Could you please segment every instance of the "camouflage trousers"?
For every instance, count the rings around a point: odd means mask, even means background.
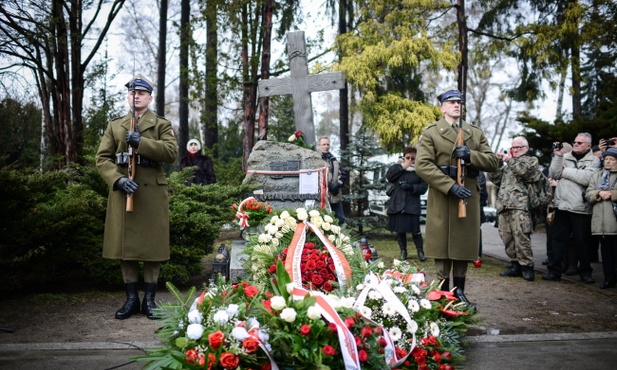
[[[532,221],[530,212],[521,210],[507,210],[499,213],[498,228],[499,234],[505,246],[505,252],[511,261],[518,261],[521,266],[534,266],[533,253],[531,246]]]

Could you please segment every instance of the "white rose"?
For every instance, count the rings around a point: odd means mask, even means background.
[[[279,217],[284,220],[290,217],[290,215],[288,211],[283,211],[280,215]]]
[[[298,220],[302,221],[307,220],[308,216],[308,212],[307,214],[305,210],[297,212],[297,216]]]
[[[203,318],[202,314],[196,309],[192,309],[188,314],[188,319],[189,323],[193,324],[197,324],[202,322]]]
[[[314,305],[312,306],[310,306],[307,311],[307,317],[312,320],[316,320],[320,318],[321,316],[320,310]]]
[[[330,223],[330,224],[334,222],[333,221],[332,217],[328,215],[324,215],[324,217],[323,217],[325,222]]]
[[[309,211],[309,215],[313,218],[318,217],[320,217],[320,212],[318,210],[314,209],[313,209]]]
[[[381,269],[385,268],[385,265],[383,261],[379,261],[381,262],[378,262],[377,267]]]
[[[401,261],[397,259],[393,259],[393,266],[395,267],[399,267],[401,265]]]
[[[346,297],[342,299],[342,304],[341,302],[342,307],[347,308],[352,308],[355,302],[355,298],[353,297]]]
[[[295,286],[297,286],[292,282],[286,284],[286,291],[290,294],[292,294],[293,291]]]
[[[336,236],[331,234],[329,236],[328,234],[328,239],[332,242],[334,242],[336,240]]]
[[[286,233],[290,231],[291,231],[291,227],[289,225],[286,225],[282,226],[280,230],[281,230],[282,233]]]
[[[280,220],[279,216],[275,215],[270,219],[270,223],[271,223],[276,225],[277,223],[283,221],[281,220]]]
[[[278,231],[278,227],[277,226],[272,224],[269,224],[265,226],[266,232],[271,235],[273,235]]]
[[[200,324],[190,324],[187,328],[187,336],[191,339],[196,340],[200,339],[203,334],[204,330],[203,326]]]
[[[284,226],[285,225],[285,221],[281,219],[277,219],[273,224],[280,228]]]
[[[258,238],[258,240],[261,244],[262,243],[266,244],[270,242],[272,238],[272,236],[268,234],[260,234]]]
[[[286,307],[286,303],[285,299],[281,296],[273,296],[270,300],[271,304],[271,308],[278,311]]]
[[[338,225],[334,225],[333,226],[332,221],[327,221],[327,220],[325,221],[331,224],[330,228],[333,233],[338,235],[339,233],[340,235],[340,227]]]
[[[292,142],[296,140],[297,139],[295,135],[296,134],[292,134],[288,139],[288,142]]]
[[[325,222],[321,224],[322,229],[326,231],[331,230],[332,225],[329,223]]]
[[[284,321],[291,323],[295,321],[297,315],[296,311],[292,308],[286,308],[281,311],[280,316]]]
[[[283,232],[280,231],[274,234],[274,236],[275,238],[279,239],[283,237],[284,236]]]
[[[276,247],[277,246],[279,245],[279,240],[276,236],[276,235],[275,233],[275,238],[272,238],[271,242],[272,246]],[[276,233],[279,234],[281,233]]]
[[[332,295],[329,295],[325,296],[326,299],[335,310],[339,309],[341,306],[341,301],[339,297],[337,296]]]

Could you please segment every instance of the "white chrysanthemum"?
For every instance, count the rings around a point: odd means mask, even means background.
[[[187,316],[188,316],[188,322],[192,324],[194,324],[201,323],[203,319],[202,313],[198,311],[200,310],[194,309],[190,311],[189,312]]]
[[[324,215],[323,217],[324,221],[331,224],[332,222],[333,224],[333,219],[332,217],[328,215]]]
[[[258,272],[261,268],[262,267],[258,264],[252,264],[251,266],[251,270],[253,273]]]
[[[224,310],[219,310],[214,314],[213,319],[213,321],[219,324],[225,324],[229,321],[229,317],[228,313]]]
[[[229,315],[231,317],[235,317],[238,315],[239,311],[239,305],[237,304],[231,304],[227,307],[226,311]]]
[[[385,265],[383,261],[379,261],[377,265],[378,268],[381,269],[385,268]]]
[[[321,317],[321,313],[319,309],[314,305],[312,306],[310,306],[307,310],[307,317],[312,320],[316,320],[320,318]]]
[[[438,337],[440,334],[440,330],[438,324],[434,322],[431,322],[430,325],[430,329],[431,333],[434,337]]]
[[[431,304],[429,300],[425,299],[421,299],[420,302],[420,306],[425,309],[431,309]]]
[[[286,308],[281,311],[280,316],[284,321],[291,323],[295,321],[297,314],[294,308]]]
[[[332,242],[334,242],[336,240],[336,236],[332,234],[330,234],[329,236],[328,234],[328,239]]]
[[[407,307],[410,311],[414,313],[419,311],[420,307],[417,301],[418,300],[412,299],[408,301]]]
[[[368,307],[364,306],[362,306],[359,310],[360,314],[364,316],[365,317],[370,319],[372,315],[372,309]]]
[[[242,341],[247,338],[249,337],[249,335],[247,331],[244,327],[235,327],[231,332],[231,336],[237,340],[238,341]]]
[[[284,220],[290,218],[291,216],[288,211],[283,211],[279,216],[280,218]]]
[[[344,297],[341,301],[341,306],[345,308],[352,308],[355,302],[355,298],[353,297]]]
[[[308,212],[309,216],[311,216],[311,218],[317,217],[321,217],[320,212],[318,210],[314,209],[313,209]]]
[[[395,326],[388,329],[388,331],[392,340],[396,342],[402,338],[402,333],[401,329]]]
[[[393,288],[394,293],[404,293],[408,290],[407,289],[401,286],[397,286]]]
[[[273,221],[273,224],[277,226],[278,228],[282,228],[285,224],[285,221],[281,219],[276,218],[278,219],[275,221]]]
[[[395,258],[394,260],[393,258],[393,267],[399,267],[401,265],[401,261]]]
[[[271,304],[271,308],[278,311],[281,310],[286,307],[286,303],[285,299],[281,296],[273,296],[270,300]]]
[[[418,325],[416,321],[412,320],[408,325],[407,327],[407,331],[410,333],[414,334],[416,333],[418,329]]]
[[[387,316],[392,316],[396,315],[396,311],[395,307],[391,303],[387,302],[383,305],[382,309],[383,313]]]
[[[331,229],[332,225],[330,223],[324,222],[321,225],[322,229],[326,231],[332,230]]]
[[[189,324],[187,328],[187,336],[191,339],[196,340],[200,339],[203,334],[204,330],[203,326],[200,324]]]
[[[268,234],[260,234],[258,238],[258,240],[261,244],[262,243],[266,244],[270,242],[272,238],[272,236]]]
[[[368,297],[371,299],[377,300],[381,300],[382,299],[382,295],[378,292],[376,290],[372,290],[368,293]]]
[[[419,295],[421,294],[421,290],[420,289],[417,285],[413,284],[411,284],[412,290],[413,291],[415,295]]]

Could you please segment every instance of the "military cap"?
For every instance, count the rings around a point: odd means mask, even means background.
[[[602,154],[603,158],[610,155],[611,156],[617,158],[617,148],[609,148]]]
[[[461,101],[462,99],[462,94],[456,89],[450,89],[437,96],[437,99],[442,103],[445,101]]]
[[[153,88],[153,84],[149,80],[144,77],[140,75],[137,75],[136,77],[132,79],[124,85],[131,91],[140,90],[142,90],[147,91],[152,94]]]

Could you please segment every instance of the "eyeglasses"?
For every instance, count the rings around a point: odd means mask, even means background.
[[[573,144],[575,145],[579,145],[588,144],[590,143],[586,142],[574,141]]]
[[[524,148],[527,146],[515,146],[511,147],[511,150],[519,150]]]

